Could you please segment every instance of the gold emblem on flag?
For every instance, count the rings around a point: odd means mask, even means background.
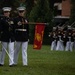
[[[36,37],[37,41],[41,41],[41,37],[42,38],[40,34],[38,33],[36,33]]]
[[[37,48],[37,45],[34,45],[34,48]]]

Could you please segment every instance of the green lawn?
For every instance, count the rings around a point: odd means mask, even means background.
[[[9,67],[8,62],[8,56],[6,55],[5,61],[5,65],[2,67],[0,67],[0,75],[75,75],[75,51],[71,52],[59,51],[50,51],[50,47],[49,45],[45,46],[47,45],[43,45],[41,50],[34,50],[32,47],[34,46],[30,45],[28,47],[28,66],[26,67],[22,66],[21,51],[20,54],[18,62],[18,65],[13,67]]]

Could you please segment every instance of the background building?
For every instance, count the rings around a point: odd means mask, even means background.
[[[54,3],[55,13],[56,11],[54,19],[56,23],[56,24],[63,23],[60,25],[64,24],[68,19],[69,21],[69,19],[71,12],[71,1],[69,0],[56,0]]]

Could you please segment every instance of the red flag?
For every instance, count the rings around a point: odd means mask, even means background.
[[[34,40],[33,49],[41,49],[43,38],[44,31],[45,27],[45,24],[43,23],[37,23],[35,27],[35,35]]]

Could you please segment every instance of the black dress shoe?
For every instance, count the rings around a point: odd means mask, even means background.
[[[3,64],[0,64],[0,66],[3,66]]]
[[[13,66],[17,66],[17,64],[13,64]]]
[[[23,65],[24,67],[28,67],[28,65]]]
[[[15,65],[9,65],[9,67],[13,67]]]

